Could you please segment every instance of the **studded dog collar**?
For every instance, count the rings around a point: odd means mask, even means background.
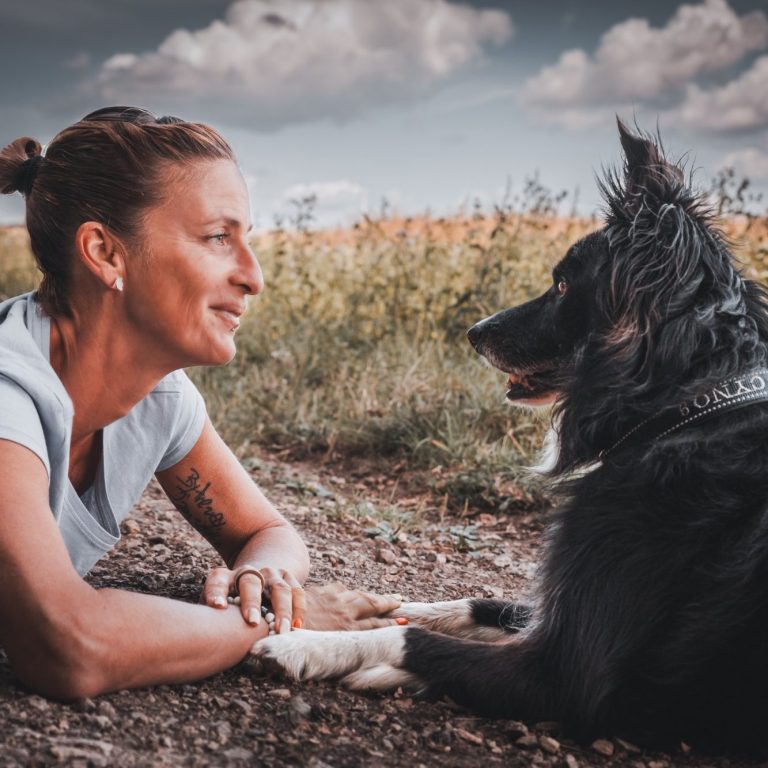
[[[725,411],[738,409],[751,404],[768,401],[768,368],[757,368],[724,380],[714,386],[677,406],[671,407],[639,423],[627,432],[611,446],[599,453],[599,459],[603,459],[628,442],[632,444],[648,440],[658,440],[692,423],[701,421]]]

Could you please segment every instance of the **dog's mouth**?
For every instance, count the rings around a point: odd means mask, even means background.
[[[556,380],[557,367],[552,367],[529,370],[518,370],[506,371],[508,375],[506,397],[511,401],[540,401],[548,399],[557,392],[558,388]]]

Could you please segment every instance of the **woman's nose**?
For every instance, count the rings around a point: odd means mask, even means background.
[[[264,287],[264,283],[263,274],[260,265],[256,256],[250,245],[244,242],[240,259],[241,268],[240,273],[240,283],[248,294],[256,295],[261,292]]]

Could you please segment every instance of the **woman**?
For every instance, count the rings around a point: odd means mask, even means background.
[[[235,354],[234,336],[248,296],[261,292],[263,276],[247,241],[251,227],[247,189],[227,142],[212,128],[124,106],[96,111],[54,137],[43,158],[39,142],[24,137],[0,152],[0,192],[24,194],[32,248],[43,276],[38,292],[5,301],[0,306],[0,639],[20,680],[39,693],[59,698],[86,697],[121,688],[198,679],[236,664],[269,629],[261,611],[262,592],[270,598],[279,633],[303,626],[316,629],[376,627],[394,623],[378,616],[398,606],[397,600],[337,589],[302,590],[309,566],[306,548],[289,523],[271,506],[215,432],[201,398],[181,368],[228,363]],[[228,567],[215,569],[205,581],[203,606],[113,589],[94,590],[81,578],[119,538],[118,524],[136,502],[153,474],[184,517],[216,547]],[[231,595],[239,595],[239,607],[228,603]]]

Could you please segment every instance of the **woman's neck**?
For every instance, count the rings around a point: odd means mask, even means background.
[[[75,310],[72,317],[51,317],[50,362],[73,402],[74,410],[73,441],[78,441],[94,433],[125,415],[158,384],[157,383],[174,368],[155,364],[131,337],[130,332],[118,331],[123,325],[105,308],[102,312],[87,313],[88,321],[84,322],[81,314]]]

